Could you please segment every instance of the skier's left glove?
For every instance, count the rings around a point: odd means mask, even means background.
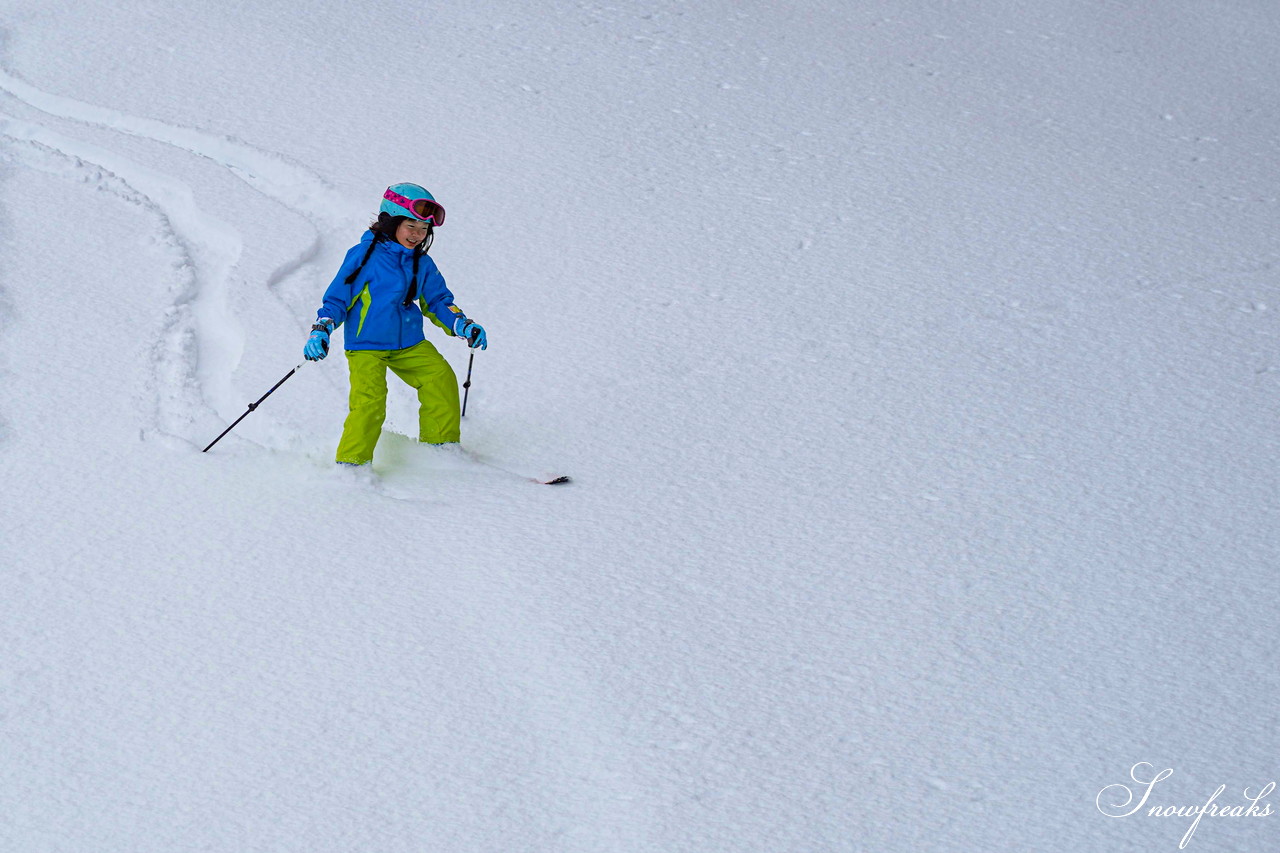
[[[465,317],[459,317],[455,322],[454,333],[465,340],[470,348],[487,349],[487,337],[484,328],[479,324]]]

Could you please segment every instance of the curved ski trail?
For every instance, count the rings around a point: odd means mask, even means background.
[[[233,227],[204,211],[190,187],[183,182],[103,148],[67,136],[42,126],[0,114],[0,135],[14,141],[34,145],[74,163],[91,163],[105,174],[97,182],[99,188],[118,196],[132,194],[157,216],[163,233],[179,252],[179,281],[171,290],[172,303],[164,317],[156,357],[157,428],[166,433],[185,437],[185,426],[194,420],[195,412],[188,407],[197,405],[190,393],[193,380],[214,408],[225,408],[234,398],[229,378],[243,348],[243,333],[228,306],[229,279],[244,247],[240,235]],[[202,330],[219,329],[217,334],[202,334]],[[126,189],[125,194],[111,182],[116,181]]]
[[[222,421],[234,418],[243,407],[244,393],[233,391],[232,378],[245,345],[244,330],[229,309],[231,278],[243,247],[243,238],[233,227],[204,212],[189,184],[93,144],[76,140],[38,124],[4,116],[2,133],[14,140],[39,144],[73,159],[95,163],[149,200],[189,261],[188,286],[179,290],[157,347],[157,429],[195,443],[201,439],[186,428],[197,419],[198,404],[192,403],[189,385],[194,378],[199,393]],[[273,294],[278,284],[318,261],[327,235],[338,233],[352,218],[342,212],[349,207],[322,178],[299,165],[232,139],[128,114],[42,91],[0,68],[0,90],[46,115],[164,144],[214,162],[258,192],[299,215],[316,229],[317,239],[295,258],[280,264],[264,281],[266,291]]]

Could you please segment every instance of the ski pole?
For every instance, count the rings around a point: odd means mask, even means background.
[[[474,362],[474,350],[472,350],[469,359],[466,379],[463,385],[464,391],[464,398],[461,411],[461,416],[465,416],[468,395],[471,384],[471,380],[472,366]]]
[[[206,452],[219,441],[253,411],[269,396],[304,365],[300,364],[292,369],[257,401],[249,404],[248,409],[209,444],[202,452]]]
[[[475,354],[474,343],[475,338],[479,336],[477,331],[467,338],[468,346],[471,348],[466,379],[463,385],[464,391],[464,398],[461,411],[461,416],[465,416],[468,395],[471,384],[471,377]]]

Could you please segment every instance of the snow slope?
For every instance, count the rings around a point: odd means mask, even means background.
[[[0,851],[927,851],[1177,849],[1191,818],[1107,817],[1094,800],[1140,761],[1176,771],[1152,796],[1162,806],[1238,802],[1277,776],[1276,414],[1277,7],[1238,0],[1028,2],[684,3],[281,4],[3,2],[0,29],[0,573]],[[332,470],[347,386],[341,358],[304,367],[208,455],[198,451],[297,363],[320,293],[391,181],[422,181],[450,211],[432,251],[463,307],[489,329],[491,349],[477,356],[463,443],[516,471],[572,473],[574,486],[546,489],[414,446],[412,395],[396,385],[373,477]],[[1197,850],[1274,850],[1275,820],[1206,817],[1190,843]],[[466,350],[434,338],[461,372]]]

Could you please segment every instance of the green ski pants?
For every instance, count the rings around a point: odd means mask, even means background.
[[[460,441],[460,408],[456,375],[449,364],[430,342],[424,341],[408,349],[387,351],[355,350],[346,352],[350,373],[349,411],[336,455],[337,462],[361,464],[371,462],[386,414],[387,383],[386,372],[388,368],[417,392],[419,403],[419,441],[435,444]]]

